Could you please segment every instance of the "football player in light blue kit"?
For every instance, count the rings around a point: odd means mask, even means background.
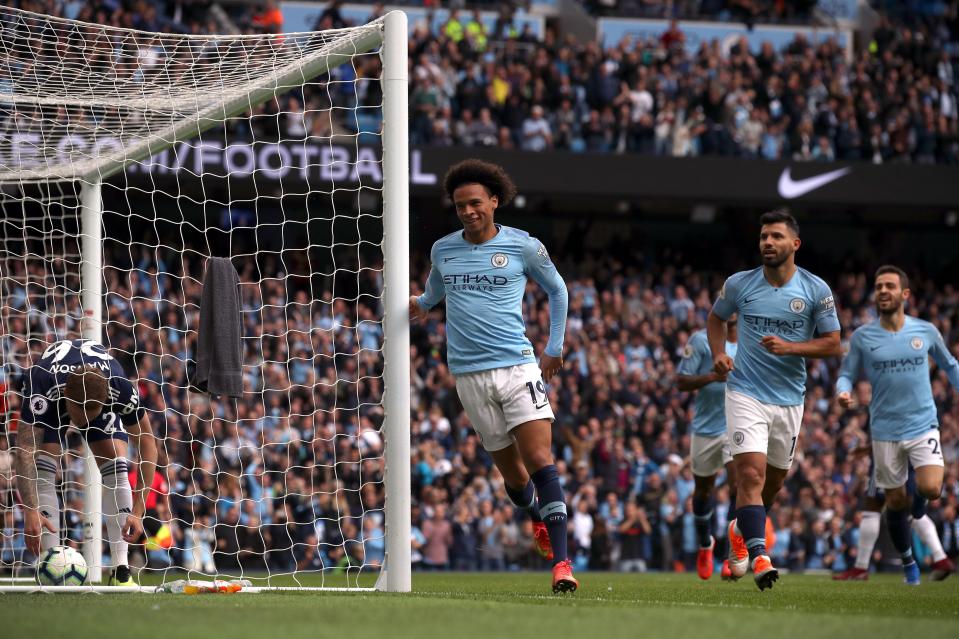
[[[572,592],[578,587],[567,553],[567,516],[565,499],[551,451],[551,423],[554,419],[544,383],[561,369],[568,300],[567,289],[543,245],[524,231],[493,223],[496,209],[508,203],[516,193],[512,181],[500,166],[476,160],[467,160],[449,168],[443,186],[453,202],[463,229],[439,239],[431,249],[431,268],[424,295],[410,297],[410,316],[422,320],[433,306],[446,297],[448,365],[456,380],[457,392],[477,434],[503,476],[511,501],[529,513],[534,523],[534,538],[539,554],[553,562],[553,592]],[[548,342],[538,364],[533,347],[526,335],[522,307],[523,294],[529,278],[537,282],[549,296],[550,330]]]
[[[848,354],[843,361],[836,387],[838,400],[843,407],[850,408],[856,403],[852,395],[853,385],[862,371],[872,387],[872,397],[869,408],[876,485],[885,491],[886,515],[890,536],[902,558],[906,584],[917,585],[920,581],[919,569],[912,555],[909,502],[906,487],[910,463],[915,469],[916,499],[938,499],[942,490],[944,463],[941,449],[936,405],[933,398],[929,369],[930,356],[946,374],[953,387],[959,389],[959,365],[946,346],[939,331],[929,322],[905,315],[904,306],[910,295],[907,274],[897,267],[885,266],[878,269],[875,280],[876,303],[880,318],[857,329],[852,337]]]
[[[840,326],[831,291],[822,279],[795,265],[795,254],[801,244],[798,224],[787,211],[774,211],[761,216],[760,249],[764,266],[753,270],[740,272],[728,278],[708,318],[707,331],[716,373],[728,376],[725,409],[731,451],[735,460],[737,483],[737,518],[729,524],[730,570],[734,578],[742,577],[750,566],[760,591],[772,586],[779,576],[767,555],[765,537],[766,511],[779,491],[793,460],[802,420],[806,375],[805,359],[841,356]],[[725,322],[734,313],[738,313],[739,346],[734,360],[725,351]]]
[[[702,580],[709,580],[714,570],[713,552],[716,541],[711,533],[713,513],[713,493],[716,475],[722,469],[726,467],[730,498],[729,518],[734,517],[735,491],[735,477],[726,429],[725,406],[726,377],[715,372],[706,332],[698,331],[689,338],[677,371],[676,387],[682,391],[697,391],[694,406],[695,413],[691,425],[691,454],[694,479],[693,510],[699,547],[697,555],[697,573]],[[727,323],[725,352],[734,359],[737,348],[737,333],[734,315]],[[728,561],[723,561],[722,578],[730,578]]]

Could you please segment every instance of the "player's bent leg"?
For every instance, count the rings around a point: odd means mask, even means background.
[[[914,506],[912,528],[921,540],[931,551],[933,562],[931,577],[932,581],[941,581],[947,578],[955,569],[953,562],[947,557],[940,540],[935,525],[929,517],[923,512],[921,517],[915,517],[919,514]],[[938,499],[941,494],[944,475],[944,467],[938,464],[942,463],[940,454],[937,460],[935,455],[931,456],[932,463],[920,466],[915,469],[916,496],[914,496],[914,505],[916,500],[924,499],[932,501]],[[928,459],[932,450],[938,451],[938,446],[934,446],[924,457]],[[934,438],[935,443],[938,444],[938,438]]]
[[[763,505],[766,511],[767,515],[764,528],[765,534],[765,545],[767,553],[771,554],[774,548],[776,539],[775,530],[771,520],[768,516],[768,513],[775,501],[776,497],[782,489],[788,470],[769,464],[767,459],[766,476],[763,489],[762,497]]]
[[[889,533],[894,546],[901,557],[906,585],[916,585],[920,583],[919,569],[912,552],[912,540],[909,516],[909,498],[904,485],[898,487],[890,488],[884,486],[886,493],[886,516]]]
[[[749,548],[749,542],[764,544],[765,510],[762,505],[762,489],[765,481],[766,455],[756,452],[741,453],[735,457],[737,484],[737,518],[729,524],[728,535],[730,545],[729,556],[730,573],[733,578],[742,577],[748,568],[750,557],[754,554]]]
[[[567,512],[565,498],[551,451],[551,422],[546,419],[537,419],[520,424],[511,430],[516,442],[519,452],[535,486],[540,506],[540,514],[547,527],[553,552],[553,592],[574,592],[578,586],[577,580],[573,577],[571,564],[567,552]]]
[[[846,570],[833,575],[833,580],[848,581],[863,581],[868,580],[870,562],[872,554],[880,533],[882,502],[873,490],[873,496],[867,495],[860,510],[859,537],[856,552],[856,557],[854,565]]]
[[[737,489],[735,471],[735,464],[732,459],[727,446],[724,449],[724,457],[726,472],[726,479],[729,495],[729,506],[727,510],[727,520],[725,524],[727,531],[728,531],[729,525],[735,518],[736,508],[736,493]],[[723,561],[721,569],[721,578],[725,581],[735,581],[730,568],[727,549],[726,557]],[[727,544],[729,543],[728,534],[727,532]]]
[[[533,528],[534,548],[539,555],[548,561],[552,560],[554,554],[550,543],[548,530],[540,515],[538,502],[535,495],[535,488],[524,465],[516,444],[512,444],[506,448],[496,451],[490,451],[491,456],[498,469],[503,476],[506,492],[515,507],[526,511],[532,520]]]
[[[912,531],[930,551],[933,563],[930,577],[934,581],[941,581],[947,578],[955,569],[953,562],[949,559],[945,552],[934,522],[927,514],[920,518],[912,520]]]
[[[487,451],[503,477],[508,492],[523,492],[530,479],[515,441],[508,446],[499,450]],[[516,507],[525,508],[527,504],[521,504],[514,501]]]
[[[54,529],[53,531],[41,527],[40,549],[44,551],[59,544],[60,508],[56,488],[56,477],[60,452],[60,444],[42,444],[35,457],[35,462],[37,470],[37,496],[40,513],[50,522]]]
[[[698,540],[698,548],[696,565],[698,576],[704,580],[708,580],[714,571],[713,552],[716,542],[711,533],[713,515],[712,494],[716,475],[700,476],[694,474],[694,488],[692,500],[695,527]]]
[[[918,494],[930,501],[938,500],[941,495],[944,476],[944,465],[930,465],[916,467],[915,472],[916,490]]]
[[[133,497],[129,479],[129,469],[127,459],[128,448],[126,441],[116,438],[93,440],[92,434],[88,434],[90,448],[96,458],[101,476],[102,492],[102,504],[113,569],[110,574],[109,585],[135,586],[129,567],[128,553],[129,543],[123,539],[123,533],[128,517],[133,511]]]

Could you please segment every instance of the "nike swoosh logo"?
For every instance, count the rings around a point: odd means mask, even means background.
[[[877,346],[875,347],[870,347],[870,351],[873,352],[877,350],[883,346]]]
[[[778,191],[780,196],[785,199],[794,199],[802,196],[812,191],[820,188],[842,177],[851,172],[851,168],[847,167],[816,176],[799,180],[793,180],[791,176],[791,170],[788,166],[783,171],[778,180]]]
[[[754,297],[750,299],[744,299],[743,304],[747,304],[759,298],[756,297]]]
[[[444,257],[444,263],[453,260],[458,258],[455,256],[453,257]]]

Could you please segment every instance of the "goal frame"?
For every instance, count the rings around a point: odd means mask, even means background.
[[[29,169],[21,174],[0,172],[0,183],[22,183],[80,181],[80,229],[81,337],[103,341],[103,269],[102,186],[104,179],[181,142],[188,141],[228,119],[348,61],[353,55],[367,53],[380,47],[382,63],[381,82],[383,93],[383,237],[383,307],[384,407],[385,559],[374,588],[249,587],[240,592],[299,591],[370,591],[409,592],[411,588],[410,396],[408,291],[409,275],[408,16],[396,9],[377,21],[380,27],[359,38],[332,43],[332,47],[289,64],[273,76],[260,79],[197,114],[158,131],[142,142],[75,165],[72,176]],[[88,585],[70,587],[6,584],[23,580],[0,577],[0,592],[69,592],[156,593],[154,586],[126,587],[101,586],[102,505],[99,468],[87,447],[84,472],[89,479],[84,487],[83,554],[88,566]]]

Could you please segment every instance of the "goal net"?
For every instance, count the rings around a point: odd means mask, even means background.
[[[365,26],[325,32],[232,36],[181,35],[118,29],[0,7],[0,278],[0,524],[0,590],[28,586],[36,558],[27,550],[13,467],[25,374],[43,351],[58,340],[93,339],[105,345],[136,387],[159,443],[157,478],[148,494],[144,539],[129,548],[134,575],[145,588],[185,578],[246,579],[256,587],[296,587],[409,589],[409,439],[406,17],[398,12]],[[205,272],[210,257],[229,258],[239,278],[243,394],[235,398],[201,393],[193,383]],[[68,427],[57,464],[56,489],[60,510],[59,543],[82,548],[94,584],[102,581],[112,561],[103,514],[100,476],[79,430]],[[139,455],[130,446],[131,478]]]

